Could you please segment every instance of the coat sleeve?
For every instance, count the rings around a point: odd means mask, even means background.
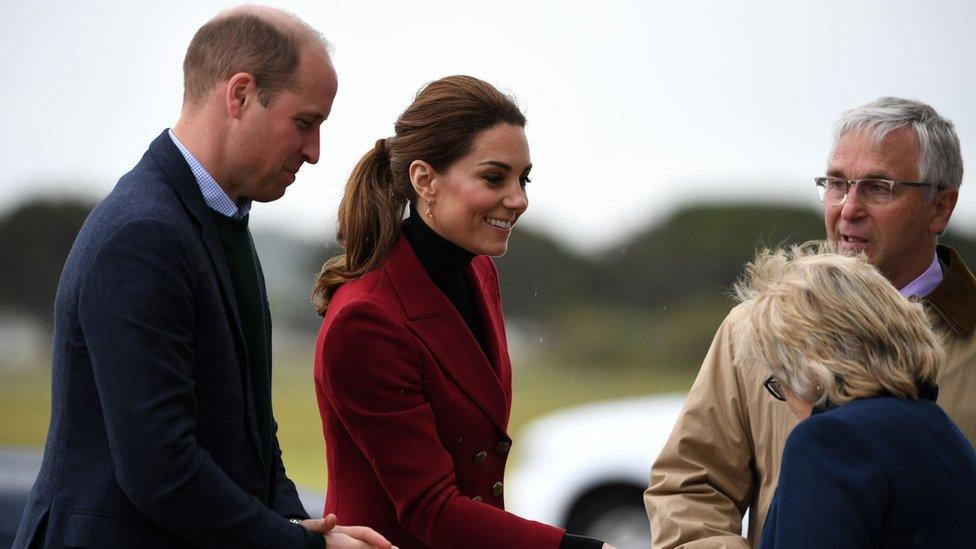
[[[194,369],[207,366],[196,363],[193,349],[196,325],[195,302],[197,267],[180,240],[182,233],[163,220],[144,219],[127,222],[108,237],[96,254],[81,284],[78,305],[80,323],[88,349],[118,486],[141,512],[167,530],[200,547],[304,547],[303,532],[239,488],[197,442],[194,434],[198,407],[194,394]]]
[[[741,535],[743,517],[754,490],[754,479],[751,467],[752,453],[744,395],[739,386],[740,382],[733,370],[732,327],[735,315],[730,314],[719,328],[667,443],[652,467],[649,487],[643,496],[651,524],[652,544],[655,549],[679,547],[705,547],[746,548],[750,545]]]
[[[276,462],[276,474],[274,496],[272,509],[283,517],[305,519],[310,518],[299,497],[295,484],[287,475],[282,458],[282,453],[277,435],[278,427],[277,422],[273,420],[273,432],[274,454]]]
[[[827,415],[818,415],[800,423],[789,437],[785,449],[779,483],[763,533],[761,545],[764,549],[788,548],[793,549],[829,547],[838,549],[880,546],[880,529],[888,491],[886,477],[880,458],[867,441],[847,424]]]
[[[376,477],[395,507],[398,520],[405,529],[428,546],[477,548],[520,547],[557,548],[565,532],[560,529],[524,519],[492,506],[462,496],[457,488],[452,458],[439,439],[434,414],[424,395],[423,357],[411,332],[379,306],[367,301],[358,301],[345,306],[333,320],[322,356],[323,374],[320,386],[356,445],[371,463]]]

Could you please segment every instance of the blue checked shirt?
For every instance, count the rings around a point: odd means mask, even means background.
[[[248,215],[251,207],[251,201],[247,199],[240,199],[236,205],[232,200],[194,156],[176,137],[170,129],[167,133],[187,162],[199,186],[207,206],[222,215],[236,219],[241,219]]]

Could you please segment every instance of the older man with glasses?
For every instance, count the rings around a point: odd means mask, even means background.
[[[947,359],[938,372],[939,403],[971,442],[976,442],[976,280],[955,250],[936,242],[948,224],[957,200],[963,172],[960,145],[952,123],[925,103],[897,98],[884,98],[844,113],[840,119],[825,176],[814,178],[822,202],[828,241],[843,253],[863,253],[904,296],[921,300],[926,305],[946,346]],[[776,485],[785,440],[797,420],[766,391],[777,392],[775,384],[764,384],[764,365],[736,359],[733,336],[743,319],[741,309],[735,308],[720,326],[669,440],[653,467],[645,500],[650,520],[654,547],[748,547],[758,540]],[[742,519],[748,509],[750,516],[747,537],[742,537]]]

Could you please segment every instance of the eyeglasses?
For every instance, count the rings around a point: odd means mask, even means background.
[[[851,186],[856,186],[857,198],[863,206],[882,206],[890,203],[894,190],[897,186],[920,187],[932,186],[932,183],[916,182],[899,182],[883,179],[869,179],[849,180],[838,177],[827,176],[815,178],[818,195],[821,201],[826,205],[842,205],[848,196]]]
[[[763,387],[769,392],[769,394],[778,400],[782,401],[786,400],[781,386],[779,382],[773,376],[769,376],[763,383]]]

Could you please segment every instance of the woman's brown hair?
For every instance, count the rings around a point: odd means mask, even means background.
[[[344,249],[343,253],[326,261],[318,275],[312,295],[312,301],[318,313],[324,316],[334,292],[343,284],[374,270],[387,255],[399,237],[400,226],[407,205],[417,199],[407,171],[414,160],[423,160],[439,172],[447,171],[451,164],[468,153],[476,135],[499,124],[508,124],[524,127],[525,118],[513,99],[486,82],[473,77],[460,75],[446,77],[428,84],[419,91],[411,105],[400,116],[395,124],[395,135],[378,141],[358,162],[348,179],[338,213],[337,243]]]

